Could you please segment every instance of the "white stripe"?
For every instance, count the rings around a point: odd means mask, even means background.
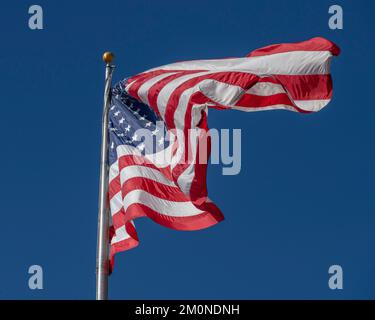
[[[248,72],[258,75],[273,74],[294,75],[317,74],[329,74],[330,67],[329,62],[332,55],[330,51],[292,51],[263,56],[225,59],[200,60],[179,62],[148,70],[148,72],[159,69],[168,70],[202,70],[221,71],[226,70]]]
[[[112,216],[120,211],[123,205],[122,198],[122,194],[120,190],[119,192],[114,195],[110,200],[110,204],[111,214]]]
[[[178,202],[165,200],[154,196],[147,192],[143,190],[135,190],[130,192],[124,197],[123,201],[124,205],[124,209],[126,210],[133,204],[137,203],[142,204],[163,215],[167,215],[173,217],[182,217],[198,215],[204,212],[197,208],[190,202]]]
[[[202,81],[198,84],[198,88],[205,96],[214,101],[222,105],[231,105],[235,103],[245,91],[239,86],[229,84],[215,80],[211,79],[207,79]]]
[[[122,196],[121,191],[118,191],[110,200],[110,209],[111,215],[113,215],[120,211],[120,210],[122,207]],[[110,182],[116,177],[120,174],[119,173],[118,161],[116,161],[110,166],[109,171],[109,182]]]
[[[131,237],[130,236],[126,231],[126,230],[125,226],[121,226],[121,227],[115,230],[115,234],[111,241],[111,244],[115,244],[116,243],[127,239]]]
[[[127,181],[133,178],[141,177],[142,178],[146,178],[163,184],[168,186],[172,186],[174,187],[176,186],[174,182],[169,180],[159,171],[149,167],[133,165],[132,166],[128,166],[122,169],[120,173],[120,177],[121,185],[122,185]]]
[[[185,194],[189,194],[190,192],[191,187],[195,174],[195,169],[197,152],[197,148],[199,136],[202,130],[198,128],[193,129],[188,133],[190,133],[189,140],[192,159],[189,165],[180,175],[177,180],[177,182],[180,188]]]
[[[330,101],[329,99],[324,99],[322,100],[293,100],[294,104],[301,109],[307,111],[312,112],[316,112],[320,110],[326,106]],[[251,107],[233,106],[232,109],[234,109],[247,112],[259,111],[263,111],[279,109],[286,109],[292,111],[297,111],[296,109],[289,105],[280,104],[276,104],[274,105],[265,106],[259,107]]]
[[[247,107],[235,106],[231,108],[233,109],[248,112],[266,111],[270,110],[285,109],[291,111],[297,112],[297,110],[291,106],[289,105],[280,104],[276,104],[276,105],[267,106],[263,107]]]
[[[269,82],[258,82],[248,90],[247,91],[246,93],[261,96],[266,96],[273,95],[281,93],[285,93],[285,91],[282,85]]]
[[[185,139],[184,133],[180,130],[178,130],[174,133],[176,133],[176,141],[178,142],[178,146],[176,151],[171,160],[170,168],[173,170],[175,167],[180,161],[182,157],[184,152],[185,141],[184,137]]]
[[[116,177],[120,174],[119,173],[118,160],[117,160],[110,166],[109,171],[109,183]]]
[[[161,168],[167,167],[169,165],[172,152],[172,142],[167,148],[153,154],[147,154],[143,156],[139,149],[129,145],[119,145],[116,150],[117,152],[118,158],[122,156],[129,155],[136,155],[142,157],[144,157],[158,167]]]
[[[322,99],[320,100],[294,100],[293,102],[300,108],[304,110],[309,111],[316,112],[320,110],[327,105],[330,101],[330,99]]]
[[[170,165],[172,156],[173,140],[171,139],[170,145],[165,149],[158,152],[154,154],[149,154],[144,156],[138,149],[132,146],[128,145],[120,145],[116,148],[118,159],[123,156],[130,155],[134,155],[146,158],[149,161],[159,168],[164,168]],[[109,173],[109,182],[119,175],[118,160],[110,166]]]
[[[144,83],[141,86],[138,90],[138,95],[142,102],[148,105],[149,105],[148,96],[148,92],[151,87],[159,81],[171,75],[176,74],[176,72],[171,72],[167,73],[161,74],[152,78],[148,80]]]

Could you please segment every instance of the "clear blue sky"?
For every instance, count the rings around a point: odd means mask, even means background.
[[[316,36],[323,36],[337,43],[343,53],[333,61],[334,99],[327,108],[317,114],[305,115],[283,111],[247,113],[210,110],[209,127],[242,129],[242,170],[239,176],[222,176],[220,166],[211,166],[208,175],[210,196],[224,212],[226,220],[213,228],[196,232],[179,232],[162,227],[145,218],[136,221],[140,242],[139,248],[117,255],[115,273],[110,277],[110,299],[152,298],[159,299],[208,298],[273,299],[306,298],[310,299],[375,298],[375,175],[373,82],[375,49],[373,38],[375,6],[372,1],[221,1],[45,1],[37,0],[44,10],[44,31],[33,31],[28,28],[28,7],[35,1],[5,1],[1,5],[0,33],[1,37],[0,68],[1,115],[0,252],[0,298],[43,299],[92,299],[95,295],[95,264],[99,152],[104,68],[100,55],[109,49],[116,53],[115,81],[149,68],[179,60],[243,56],[254,49],[273,43],[301,41]],[[44,291],[28,290],[28,266],[39,263],[44,269]],[[328,267],[338,263],[344,268],[344,291],[331,291],[328,287]],[[339,3],[344,8],[344,31],[328,29],[328,6]]]

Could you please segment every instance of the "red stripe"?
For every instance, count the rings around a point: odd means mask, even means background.
[[[141,73],[129,78],[128,79],[125,85],[126,86],[132,83],[132,82],[136,83],[135,82],[141,81],[145,79],[151,79],[151,78],[161,74],[171,72],[171,70],[157,69],[156,69],[152,71],[148,71]],[[178,72],[178,70],[175,71]]]
[[[333,87],[331,75],[275,75],[275,78],[281,83],[291,96],[295,100],[315,100],[330,99],[332,96],[332,91]]]
[[[130,192],[137,190],[143,190],[149,193],[154,196],[165,200],[177,202],[185,202],[190,201],[189,197],[187,196],[177,187],[168,186],[162,183],[149,179],[142,177],[138,177],[136,178],[132,178],[128,180],[123,184],[121,188],[122,194],[122,199]]]
[[[337,45],[330,41],[322,37],[316,37],[309,40],[301,42],[293,43],[287,43],[277,44],[266,46],[256,50],[252,51],[247,57],[252,57],[269,55],[279,53],[294,51],[330,51],[333,55],[338,56],[340,53],[340,49]]]
[[[249,94],[244,95],[241,99],[235,106],[246,108],[254,108],[260,111],[264,108],[270,107],[278,105],[284,105],[292,107],[296,111],[302,113],[311,113],[311,111],[307,111],[298,107],[292,103],[287,94],[281,93],[282,94],[277,94],[269,96],[260,96]],[[280,106],[280,109],[289,109],[285,107]]]
[[[137,234],[136,230],[132,223],[128,222],[125,225],[126,231],[129,235],[130,236],[134,239],[138,241],[139,240]]]
[[[277,84],[281,84],[280,83],[275,77],[271,76],[264,76],[266,77],[261,77],[258,82],[268,82]]]
[[[112,213],[112,223],[115,229],[117,229],[124,225],[125,225],[125,212],[123,206],[118,212],[114,213]]]
[[[136,203],[128,207],[126,214],[126,220],[129,221],[139,217],[147,216],[159,224],[164,226],[170,228],[177,230],[185,230],[190,231],[202,229],[207,228],[216,224],[224,219],[223,215],[218,209],[211,212],[204,212],[200,214],[194,216],[182,217],[173,217],[166,215],[161,214],[142,204]]]
[[[272,77],[266,77],[260,78],[258,82],[268,82],[281,85],[287,90],[291,97],[295,100],[315,100],[330,99],[332,96],[333,86],[332,79],[331,75],[327,74],[328,75],[276,75]]]
[[[289,98],[286,93],[279,93],[281,94],[277,94],[269,96],[261,96],[250,94],[244,94],[240,100],[236,103],[236,106],[245,107],[256,108],[260,107],[258,108],[266,107],[279,104],[283,104],[294,107],[294,105]]]
[[[180,70],[167,70],[160,69],[152,71],[141,74],[138,78],[137,75],[134,81],[133,79],[134,83],[129,87],[128,93],[138,100],[140,100],[138,93],[139,88],[146,82],[151,79],[162,74],[168,73],[175,72],[179,75],[180,74],[187,74],[191,73],[200,72],[195,70],[194,71]],[[129,84],[131,83],[131,79],[130,79],[126,82]]]
[[[207,199],[208,194],[207,185],[207,164],[210,156],[211,150],[211,139],[209,135],[207,135],[208,129],[209,131],[207,120],[207,113],[202,111],[202,118],[198,126],[203,132],[200,136],[198,140],[194,171],[194,177],[190,189],[190,195],[195,204],[204,203]],[[202,155],[205,162],[201,162],[202,152],[206,154]],[[202,136],[206,134],[206,137]]]
[[[109,184],[108,192],[109,196],[109,200],[110,200],[121,190],[120,179],[120,175],[118,175],[114,178],[113,178]]]
[[[126,85],[132,84],[128,90],[128,93],[134,97],[138,99],[139,99],[138,92],[139,87],[146,81],[154,77],[159,75],[170,71],[159,69],[158,70],[147,72],[142,73],[128,79]]]
[[[260,82],[271,82],[277,84],[281,84],[293,100],[291,101],[288,95],[283,93],[266,96],[261,96],[245,93],[236,104],[236,106],[256,108],[262,108],[278,104],[282,104],[294,107],[298,112],[307,112],[299,108],[292,102],[295,100],[322,100],[331,99],[332,95],[332,79],[330,75],[305,75],[301,76],[297,75],[276,75],[273,79],[268,77],[266,78],[262,78]]]
[[[132,155],[124,155],[119,158],[118,161],[119,169],[119,173],[124,168],[128,166],[135,165],[143,166],[151,168],[156,170],[162,173],[168,180],[173,181],[171,174],[170,166],[161,168],[155,165],[150,161],[146,158],[142,156]]]
[[[122,251],[129,250],[137,246],[139,243],[138,237],[135,229],[133,225],[129,222],[125,224],[125,228],[127,232],[130,236],[130,238],[111,244],[110,252],[109,257],[109,271],[110,275],[113,271],[114,265],[114,258],[115,254]],[[112,240],[112,237],[110,237],[110,240]],[[113,230],[112,233],[114,234]]]

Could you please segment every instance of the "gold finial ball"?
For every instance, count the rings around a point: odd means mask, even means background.
[[[109,64],[113,61],[114,57],[114,54],[110,52],[105,52],[103,55],[103,61],[108,64]]]

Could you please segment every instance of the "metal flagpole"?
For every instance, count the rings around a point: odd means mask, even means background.
[[[108,111],[110,107],[110,96],[112,77],[114,66],[111,64],[114,56],[109,51],[103,54],[103,59],[106,64],[105,79],[104,102],[102,120],[102,139],[100,165],[99,199],[98,224],[97,247],[96,276],[96,300],[107,300],[108,296],[109,251],[109,212],[107,204],[108,176]]]

